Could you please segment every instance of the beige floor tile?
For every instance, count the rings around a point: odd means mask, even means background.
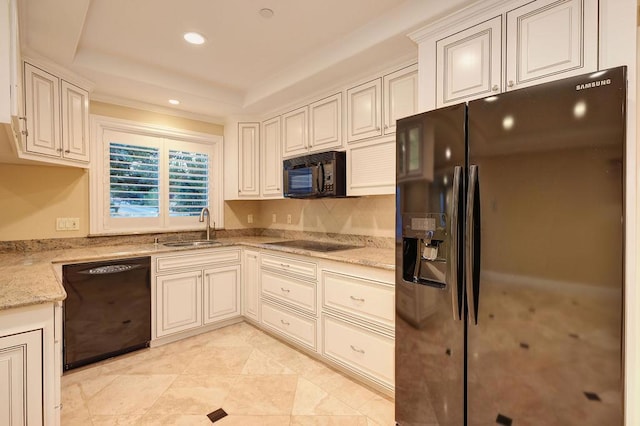
[[[239,415],[289,415],[291,411],[297,384],[297,377],[294,375],[266,375],[262,376],[240,376],[232,388],[225,402],[223,407],[227,413]]]
[[[284,374],[295,374],[295,372],[258,349],[253,349],[242,370],[242,374],[247,375]]]
[[[138,351],[65,373],[62,379],[62,396],[64,407],[61,414],[63,426],[150,425],[212,425],[206,414],[222,407],[229,415],[215,423],[216,426],[286,426],[290,425],[386,426],[393,407],[392,403],[316,360],[245,322],[158,347]]]
[[[383,397],[377,396],[360,407],[359,410],[377,423],[382,426],[391,426],[395,425],[395,419],[394,404]]]
[[[368,421],[366,416],[292,416],[290,426],[368,426]]]
[[[216,426],[290,426],[290,416],[252,416],[230,415],[220,420],[215,423]]]
[[[148,414],[167,415],[205,415],[221,407],[229,392],[233,385],[237,380],[237,376],[222,376],[182,375],[177,378],[165,392],[161,395],[150,409]]]
[[[299,378],[298,380],[292,412],[293,415],[356,415],[360,413],[335,397],[331,395],[316,385],[303,378]]]
[[[124,375],[118,377],[111,383],[86,402],[90,413],[93,415],[117,415],[144,414],[155,402],[159,397],[171,384],[177,376],[175,375]]]
[[[184,374],[224,375],[229,374],[240,374],[253,349],[250,347],[208,347],[206,351],[202,351],[194,354],[193,359],[189,362],[187,367],[184,371]]]

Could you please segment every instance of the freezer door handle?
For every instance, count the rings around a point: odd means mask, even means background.
[[[461,290],[462,284],[459,280],[458,274],[459,252],[459,224],[460,190],[460,184],[462,172],[462,167],[456,166],[454,169],[450,219],[450,247],[449,278],[448,282],[451,290],[452,300],[452,308],[454,320],[461,320]]]
[[[469,177],[467,191],[466,220],[465,241],[465,270],[467,303],[469,316],[470,323],[477,324],[477,319],[479,284],[480,250],[480,213],[478,171],[477,165],[471,165],[469,169]]]

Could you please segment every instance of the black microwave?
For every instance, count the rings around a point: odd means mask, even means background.
[[[342,197],[346,196],[346,152],[329,151],[283,160],[283,179],[284,197],[295,198]]]

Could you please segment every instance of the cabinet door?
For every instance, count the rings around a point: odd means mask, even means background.
[[[238,123],[238,141],[239,157],[238,170],[239,196],[259,196],[259,148],[260,136],[259,123]]]
[[[347,90],[347,126],[348,130],[347,139],[349,143],[367,138],[379,136],[382,134],[381,127],[381,88],[382,84],[381,79],[376,79],[367,83],[351,88]]]
[[[352,196],[395,194],[396,186],[395,152],[396,148],[395,140],[386,137],[381,141],[375,141],[374,143],[358,144],[350,148],[347,153],[348,164],[347,169],[347,195]]]
[[[250,251],[246,250],[243,255],[243,272],[242,277],[243,283],[242,287],[243,291],[242,310],[243,315],[255,321],[260,321],[259,308],[259,295],[260,291],[259,286],[259,271],[260,273],[259,254],[255,251]]]
[[[207,269],[204,272],[203,299],[204,301],[204,325],[225,319],[236,317],[240,315],[240,265],[232,265],[226,267]]]
[[[156,276],[156,335],[160,337],[197,327],[202,324],[202,271]]]
[[[591,0],[540,0],[523,6],[507,13],[507,90],[541,83],[547,81],[597,70],[598,34],[598,2]]]
[[[42,379],[43,375],[42,358],[42,330],[35,330],[27,332],[16,334],[0,338],[0,425],[43,425],[42,409],[43,403]]]
[[[27,151],[35,153],[61,157],[60,128],[59,83],[58,78],[25,62],[25,98],[27,127],[26,144]]]
[[[492,19],[440,40],[436,44],[436,74],[437,82],[436,87],[437,107],[482,97],[501,92],[501,16]]]
[[[418,68],[416,64],[387,75],[383,76],[383,112],[384,134],[394,133],[396,129],[396,121],[401,118],[415,114],[418,110]]]
[[[282,166],[281,143],[280,117],[276,117],[267,121],[263,122],[263,137],[261,143],[261,165],[262,169],[261,188],[261,195],[267,197],[282,196]]]
[[[286,157],[300,154],[306,152],[308,148],[308,143],[307,139],[308,135],[308,107],[303,107],[282,115],[282,135],[283,157]]]
[[[70,159],[88,162],[90,160],[89,155],[89,95],[87,91],[69,83],[63,80],[61,84],[62,102],[61,106],[62,126],[62,139],[63,157]]]
[[[310,131],[309,140],[309,145],[310,149],[316,151],[332,149],[339,149],[343,147],[342,138],[342,92],[313,103],[309,106],[310,120],[309,127]]]

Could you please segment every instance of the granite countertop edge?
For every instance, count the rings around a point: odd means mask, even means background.
[[[166,253],[212,249],[224,247],[243,246],[311,257],[393,271],[395,259],[394,250],[387,248],[363,247],[331,252],[320,252],[288,247],[270,245],[269,243],[283,241],[283,238],[268,237],[237,237],[218,239],[220,245],[193,247],[169,247],[162,244],[140,244],[88,247],[37,252],[4,254],[0,255],[0,311],[35,305],[59,302],[66,298],[66,293],[62,284],[62,265],[122,258],[157,255]]]

